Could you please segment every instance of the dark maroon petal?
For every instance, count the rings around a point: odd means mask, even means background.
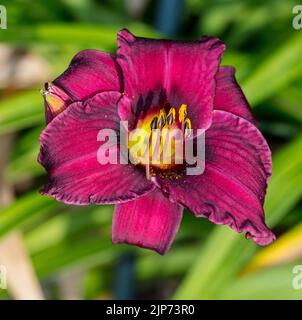
[[[54,84],[62,88],[66,92],[75,100],[82,100],[92,96],[98,92],[107,91],[122,91],[121,82],[121,77],[120,68],[117,63],[114,56],[97,50],[83,50],[76,55],[72,60],[67,70],[61,75],[53,81]]]
[[[116,205],[114,213],[112,231],[112,239],[113,243],[125,243],[154,250],[161,254],[165,254],[169,249],[172,244],[176,234],[179,228],[182,217],[183,207],[169,201],[158,188],[136,200],[121,204]]]
[[[123,95],[121,99],[119,101],[117,106],[118,110],[118,113],[121,120],[127,122],[128,126],[127,130],[131,131],[131,130],[135,128],[135,126],[137,118],[133,112],[132,107],[132,101],[128,96],[124,95]]]
[[[105,92],[96,95],[85,103],[76,102],[55,118],[42,133],[40,138],[41,146],[39,161],[47,170],[49,178],[47,185],[43,189],[42,194],[47,194],[67,204],[112,203],[118,203],[137,198],[154,187],[147,181],[144,173],[129,165],[115,164],[101,165],[97,159],[97,153],[103,142],[97,141],[98,134],[101,129],[111,129],[119,133],[120,120],[117,111],[116,104],[121,95],[117,92]],[[111,149],[118,153],[120,149],[112,144]]]
[[[266,245],[274,240],[275,236],[267,227],[264,222],[263,204],[268,180],[271,174],[271,155],[270,150],[265,140],[257,128],[248,121],[232,114],[222,111],[214,111],[212,126],[206,132],[205,138],[206,142],[206,160],[204,174],[192,176],[184,176],[176,181],[157,177],[155,181],[170,198],[187,207],[198,217],[208,217],[210,221],[219,224],[226,224],[238,232],[246,232],[247,238],[252,237],[259,245]]]
[[[225,66],[219,68],[217,73],[215,77],[216,81],[216,87],[214,103],[214,109],[219,110],[227,111],[243,118],[255,124],[256,122],[251,110],[251,108],[245,97],[245,96],[237,82],[235,76],[235,69],[229,66]]]
[[[141,108],[150,105],[156,105],[161,99],[166,100],[176,108],[179,108],[181,104],[187,104],[188,108],[188,116],[191,120],[194,128],[208,128],[211,122],[215,89],[215,76],[220,62],[220,58],[225,48],[224,44],[218,39],[209,37],[204,37],[197,41],[186,42],[176,41],[147,39],[136,37],[126,30],[123,30],[118,33],[118,43],[117,60],[122,69],[124,77],[125,93],[129,98],[134,99],[133,108]]]

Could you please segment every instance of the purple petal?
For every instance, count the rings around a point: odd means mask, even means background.
[[[117,60],[122,69],[124,77],[125,93],[129,98],[134,99],[133,108],[135,113],[142,108],[158,104],[162,100],[166,100],[177,109],[183,104],[187,104],[188,108],[188,116],[191,120],[194,128],[206,129],[210,126],[211,122],[215,89],[215,76],[220,62],[220,58],[223,52],[225,47],[221,41],[215,38],[204,37],[197,41],[187,42],[148,39],[136,37],[126,30],[123,30],[118,33],[118,43]]]
[[[114,56],[97,50],[82,50],[72,60],[67,70],[61,75],[53,81],[54,84],[62,88],[74,100],[82,100],[91,97],[97,93],[104,91],[122,91],[121,82],[121,73],[120,68],[117,63]]]
[[[48,172],[49,180],[41,193],[51,195],[56,199],[68,204],[111,203],[117,203],[134,199],[151,190],[154,186],[145,179],[145,173],[130,165],[114,164],[100,164],[97,158],[97,153],[103,142],[97,141],[98,134],[101,129],[113,129],[118,135],[120,122],[116,106],[117,102],[121,95],[117,92],[105,92],[96,95],[85,103],[76,102],[55,118],[42,133],[40,138],[41,146],[39,161]],[[112,145],[112,150],[118,154],[119,148]]]
[[[165,254],[169,249],[179,228],[182,217],[183,207],[171,202],[164,196],[160,190],[157,189],[133,201],[116,205],[114,213],[112,231],[112,239],[113,243],[126,243],[154,250],[161,254]]]
[[[250,107],[242,91],[235,78],[235,69],[232,67],[227,66],[223,67],[220,67],[215,77],[216,81],[216,89],[214,103],[214,109],[226,111],[232,113],[245,119],[255,124],[255,119],[253,115]]]
[[[227,112],[221,111],[214,111],[212,126],[206,132],[206,161],[204,174],[192,176],[184,176],[178,180],[166,179],[156,176],[156,184],[161,187],[164,192],[169,194],[169,198],[187,207],[199,217],[208,217],[210,221],[219,224],[226,224],[238,232],[246,232],[247,238],[253,237],[255,242],[261,245],[266,245],[274,240],[275,236],[267,227],[264,222],[263,205],[268,179],[271,174],[271,153],[265,140],[256,127],[246,120]]]
[[[121,99],[119,101],[117,107],[119,116],[122,121],[126,121],[128,122],[128,126],[127,130],[131,131],[131,130],[135,129],[137,118],[133,112],[132,107],[132,101],[128,96],[124,95],[123,95]]]

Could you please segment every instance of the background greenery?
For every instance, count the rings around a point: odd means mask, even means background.
[[[285,0],[249,1],[225,0],[195,0],[179,1],[180,14],[176,12],[173,21],[173,11],[163,18],[163,1],[149,1],[141,12],[129,10],[130,1],[64,0],[42,1],[2,0],[8,11],[8,30],[0,30],[0,55],[3,45],[18,49],[17,58],[29,53],[39,61],[43,58],[43,67],[30,84],[22,87],[8,80],[0,88],[0,139],[10,139],[9,148],[1,148],[1,154],[9,154],[9,159],[3,167],[5,183],[1,187],[8,185],[14,199],[0,210],[0,242],[17,230],[21,231],[25,247],[29,254],[35,271],[47,299],[59,299],[68,298],[63,288],[71,282],[78,285],[73,290],[72,295],[84,299],[128,298],[233,299],[302,299],[302,290],[292,289],[293,265],[302,264],[302,78],[302,30],[294,30],[292,26],[292,9],[297,1]],[[215,226],[206,220],[194,218],[186,213],[172,250],[164,257],[149,251],[111,243],[111,228],[112,206],[100,206],[78,207],[63,205],[50,198],[40,196],[38,190],[46,179],[44,171],[36,161],[39,146],[38,137],[44,125],[44,109],[39,91],[44,81],[52,79],[64,70],[75,53],[82,49],[91,48],[114,52],[116,48],[116,31],[127,26],[133,33],[143,36],[193,39],[205,34],[217,36],[226,42],[228,49],[222,63],[236,66],[237,78],[253,108],[261,130],[267,139],[273,152],[273,175],[269,186],[265,204],[266,221],[278,236],[278,240],[269,247],[261,248],[224,226]],[[0,290],[1,298],[17,298],[9,291]],[[34,77],[29,70],[28,75]]]

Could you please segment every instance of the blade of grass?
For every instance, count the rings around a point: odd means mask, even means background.
[[[261,272],[241,277],[228,286],[221,288],[221,291],[218,296],[218,299],[225,299],[260,300],[271,300],[275,299],[279,300],[288,299],[302,299],[302,290],[294,289],[292,282],[294,277],[293,270],[294,265],[290,264],[285,266],[272,268]]]
[[[276,108],[292,118],[293,120],[297,121],[302,122],[302,95],[301,88],[293,87],[291,87],[284,90],[281,92],[273,99],[273,103]]]
[[[263,101],[289,84],[293,81],[301,76],[302,62],[301,56],[302,46],[301,36],[298,32],[286,42],[271,55],[271,54],[262,62],[258,66],[243,84],[243,89],[251,105],[256,105]]]
[[[294,261],[298,259],[302,258],[302,223],[301,223],[285,233],[274,243],[270,246],[263,249],[253,257],[249,264],[244,268],[243,273],[247,273],[254,272],[260,269],[266,268],[277,265],[283,264]]]
[[[61,242],[57,245],[50,247],[46,250],[32,256],[32,260],[38,275],[41,278],[52,275],[59,272],[64,272],[64,271],[74,267],[81,268],[90,268],[97,265],[111,263],[124,248],[120,246],[112,247],[112,243],[108,234],[103,238],[97,236],[87,240],[65,242]]]
[[[25,128],[44,123],[44,111],[43,102],[38,90],[28,90],[30,91],[25,91],[14,96],[4,99],[0,103],[0,134],[12,132]]]
[[[130,29],[135,29],[137,34],[146,37],[153,37],[157,34],[149,27],[141,23],[131,23],[127,25],[113,26],[93,24],[75,23],[54,23],[50,24],[35,24],[33,28],[31,25],[23,26],[20,32],[20,28],[16,29],[12,28],[7,29],[7,32],[1,34],[1,38],[2,42],[11,42],[34,43],[39,42],[52,43],[58,45],[69,43],[73,44],[75,42],[79,45],[85,45],[88,47],[106,50],[111,50],[116,47],[116,33],[121,29],[127,27]]]
[[[174,298],[179,299],[198,299],[213,298],[220,289],[224,286],[226,282],[235,277],[240,269],[249,259],[257,247],[252,243],[247,241],[240,235],[224,227],[219,226],[215,228],[204,247],[197,258],[176,292]],[[297,152],[302,147],[302,134],[293,141],[293,142],[286,146],[276,154],[273,160],[273,175],[268,190],[265,205],[265,210],[268,220],[268,225],[273,226],[277,224],[298,202],[302,194],[302,154]],[[240,264],[237,257],[241,258]]]
[[[111,230],[111,217],[113,208],[110,206],[102,206],[98,208],[85,207],[75,211],[69,210],[61,212],[60,214],[48,219],[33,229],[29,230],[25,235],[25,243],[31,254],[34,254],[43,251],[52,246],[57,245],[61,242],[64,242],[78,234],[89,233],[93,230],[98,229],[102,227],[102,231],[107,225]]]
[[[43,197],[36,191],[32,192],[34,193],[30,193],[17,200],[10,206],[0,211],[0,237],[2,237],[9,232],[20,227],[31,219],[38,215],[43,215],[53,211],[59,206],[54,200],[49,197]]]

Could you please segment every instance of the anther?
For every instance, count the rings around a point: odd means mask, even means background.
[[[184,128],[185,136],[188,137],[189,137],[191,132],[190,131],[192,127],[191,122],[189,118],[186,118],[184,122]]]
[[[158,124],[158,117],[155,116],[152,120],[150,124],[150,126],[151,130],[156,129]]]
[[[179,110],[179,122],[183,122],[185,119],[187,115],[187,106],[186,104],[182,104]]]
[[[167,123],[168,125],[172,125],[175,119],[175,109],[173,108],[172,107],[169,111],[168,115],[167,116]]]
[[[160,110],[159,118],[158,123],[158,128],[161,129],[165,126],[166,122],[166,115],[165,110],[161,109],[163,110]]]

